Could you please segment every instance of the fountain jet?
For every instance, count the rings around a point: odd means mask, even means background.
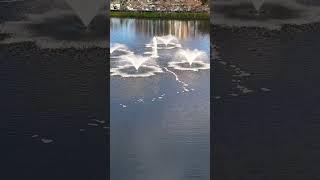
[[[163,43],[166,47],[170,44],[175,41],[177,44],[178,42],[178,40],[175,36],[169,35],[165,36],[161,36],[156,38]]]
[[[158,47],[157,43],[158,45],[157,38],[158,37],[153,37],[153,41],[152,52],[152,56],[150,57],[154,58],[158,58],[159,57],[158,52]]]
[[[128,52],[128,50],[127,46],[124,46],[126,45],[115,43],[117,44],[112,45],[110,48],[110,54],[111,54],[116,51],[123,51]]]
[[[264,4],[264,0],[250,0],[254,6],[254,7],[257,12],[258,15],[260,12],[260,10],[263,4]]]
[[[206,53],[202,51],[200,51],[197,49],[193,50],[187,49],[182,49],[177,52],[178,57],[179,56],[181,56],[189,63],[190,67],[194,61],[201,56],[207,55],[206,54]]]
[[[83,24],[87,27],[95,16],[96,16],[101,8],[102,7],[105,5],[105,0],[66,0],[66,1],[72,8],[76,13],[81,20]]]
[[[137,71],[139,70],[140,66],[150,59],[150,57],[141,56],[141,55],[130,54],[130,55],[123,56],[123,59],[130,63]]]

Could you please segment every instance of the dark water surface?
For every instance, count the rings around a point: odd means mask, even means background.
[[[216,9],[224,7],[234,12],[224,11],[226,19],[212,25],[212,35],[215,49],[213,78],[214,86],[212,90],[215,98],[213,102],[214,112],[212,134],[214,153],[213,159],[214,167],[213,178],[226,180],[243,179],[251,180],[262,179],[268,180],[273,179],[319,179],[320,175],[318,169],[320,160],[319,143],[319,127],[320,97],[318,80],[320,76],[319,70],[320,45],[319,26],[316,1],[311,0],[301,1],[266,1],[262,9],[267,10],[263,18],[258,18],[253,14],[249,16],[251,9],[249,5],[239,5],[237,0],[233,0],[229,5],[222,5]],[[276,17],[280,12],[271,12],[271,6],[289,10],[284,12],[295,16],[288,16]],[[213,16],[217,17],[223,11],[219,11]],[[312,8],[307,4],[313,4]]]
[[[111,180],[118,180],[163,180],[184,180],[188,179],[209,180],[210,148],[209,140],[210,126],[209,100],[210,74],[209,69],[196,71],[181,71],[168,67],[168,62],[174,60],[174,55],[179,48],[173,49],[159,49],[159,58],[154,62],[164,71],[153,76],[145,77],[131,77],[111,76]],[[182,48],[197,49],[204,51],[209,55],[210,49],[209,22],[195,21],[173,21],[151,20],[117,19],[111,18],[111,43],[117,43],[126,44],[132,52],[142,55],[151,49],[144,46],[152,41],[152,37],[171,34],[177,37],[180,41]],[[119,59],[111,59],[111,67],[117,67]],[[188,84],[186,90],[182,87],[184,82]],[[179,83],[175,75],[179,78]]]
[[[35,180],[80,179],[86,180],[90,179],[103,180],[107,179],[108,152],[107,139],[109,122],[107,121],[106,112],[107,106],[106,99],[106,79],[105,67],[107,56],[109,50],[98,45],[94,47],[94,43],[103,39],[107,47],[107,32],[104,25],[92,28],[97,32],[79,30],[79,20],[68,6],[61,1],[57,5],[56,1],[24,1],[0,2],[0,112],[1,170],[0,179],[31,179]],[[74,44],[93,42],[91,46],[80,48]],[[72,30],[78,32],[82,31],[71,38],[68,36]],[[65,11],[68,16],[62,13],[53,13]],[[85,39],[81,38],[86,34]]]

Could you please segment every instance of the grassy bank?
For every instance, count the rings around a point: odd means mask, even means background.
[[[141,18],[160,19],[172,19],[191,20],[209,20],[210,18],[209,13],[205,12],[158,12],[152,11],[154,12],[150,12],[128,11],[111,11],[110,13],[111,17],[128,18]]]

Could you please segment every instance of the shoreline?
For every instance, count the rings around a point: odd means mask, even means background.
[[[210,20],[210,16],[209,12],[167,12],[151,11],[153,12],[147,11],[110,11],[110,17],[113,18],[128,18],[147,19],[165,19],[184,20]]]
[[[320,32],[320,22],[309,22],[311,23],[299,24],[283,24],[277,29],[270,29],[266,27],[260,26],[244,26],[246,25],[240,26],[232,26],[221,24],[210,24],[211,27],[213,31],[220,30],[231,30],[235,32],[239,32],[251,30],[269,32],[273,32],[275,33],[280,32],[291,33],[310,32]]]

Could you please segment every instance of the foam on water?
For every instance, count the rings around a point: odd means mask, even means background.
[[[161,73],[163,72],[161,68],[157,66],[153,65],[142,65],[141,64],[140,69],[148,69],[144,71],[132,71],[132,65],[122,65],[124,66],[120,66],[113,68],[111,68],[110,73],[111,71],[111,76],[118,76],[126,78],[146,77],[152,76],[158,74],[156,73]]]
[[[205,70],[210,69],[210,64],[208,63],[206,63],[202,61],[194,61],[192,65],[189,65],[188,63],[176,61],[173,61],[168,63],[168,67],[171,67],[177,70],[188,71],[196,71],[194,72],[201,70]]]
[[[179,83],[182,84],[182,87],[184,91],[189,92],[189,89],[186,87],[190,86],[186,83],[180,80],[177,74],[174,72],[165,67],[164,68],[165,70],[170,73],[174,75],[175,76],[175,80]]]

